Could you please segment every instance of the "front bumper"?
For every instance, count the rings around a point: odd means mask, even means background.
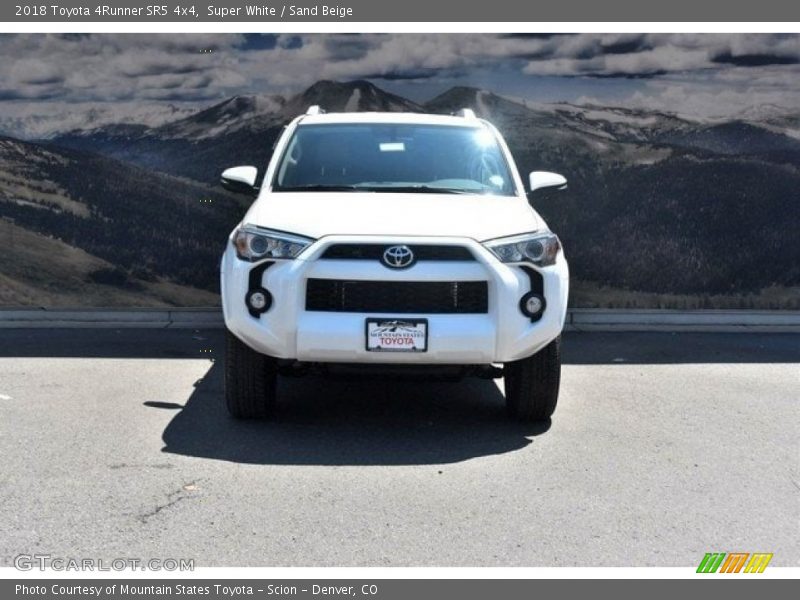
[[[519,299],[531,289],[531,279],[520,266],[504,264],[476,241],[463,238],[378,237],[366,236],[328,236],[315,242],[295,260],[277,260],[260,275],[260,285],[271,293],[273,301],[268,311],[257,317],[251,315],[245,303],[254,264],[238,259],[232,245],[228,244],[221,266],[221,290],[225,324],[231,332],[256,351],[278,358],[312,362],[422,364],[483,364],[508,362],[534,354],[560,334],[565,320],[568,292],[568,265],[561,252],[554,266],[534,269],[542,276],[546,308],[540,320],[533,322],[519,310]],[[488,312],[473,314],[413,314],[306,311],[306,280],[310,278],[377,281],[486,281],[488,285]],[[468,248],[476,260],[468,262],[422,261],[405,270],[390,269],[375,260],[318,259],[329,246],[338,243],[425,244],[455,245]],[[420,353],[368,352],[365,346],[365,319],[376,317],[399,317],[428,319],[428,350]]]

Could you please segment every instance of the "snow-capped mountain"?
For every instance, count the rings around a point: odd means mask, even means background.
[[[163,138],[172,138],[196,140],[211,138],[224,134],[229,134],[241,128],[251,127],[258,122],[260,117],[272,117],[282,109],[286,102],[285,98],[279,95],[247,95],[233,97],[200,111],[179,120],[175,120],[160,127],[152,133]]]
[[[288,100],[282,111],[284,117],[290,119],[306,111],[309,106],[318,105],[330,112],[373,111],[408,112],[419,112],[423,110],[420,105],[409,100],[381,89],[368,81],[362,80],[347,82],[340,82],[323,80],[314,84],[301,93],[294,96]]]
[[[189,104],[124,102],[109,102],[103,103],[4,103],[3,113],[0,117],[0,134],[22,139],[47,139],[73,131],[86,132],[105,127],[116,125],[134,125],[149,128],[158,127],[166,123],[186,117],[197,112],[197,105]]]
[[[70,131],[53,138],[58,144],[81,150],[96,151],[149,168],[208,182],[215,182],[221,170],[233,162],[242,161],[254,164],[265,164],[269,157],[274,140],[285,124],[312,105],[318,104],[330,111],[422,111],[423,107],[411,101],[385,91],[366,81],[341,82],[321,81],[288,99],[278,96],[237,96],[180,119],[155,127],[116,124],[84,131]]]
[[[567,103],[537,103],[503,97],[486,90],[467,87],[455,87],[428,102],[425,107],[436,112],[447,112],[456,110],[461,107],[471,107],[480,116],[499,123],[506,120],[523,118],[528,126],[563,129],[620,142],[649,142],[658,134],[668,131],[684,129],[694,126],[693,122],[666,113],[592,105],[578,105]]]

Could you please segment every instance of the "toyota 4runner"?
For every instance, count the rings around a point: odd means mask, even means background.
[[[567,186],[564,176],[544,171],[531,172],[527,194],[508,149],[498,130],[466,108],[451,116],[406,113],[326,113],[314,106],[285,127],[258,188],[258,168],[249,165],[224,170],[221,183],[230,190],[257,194],[257,198],[230,236],[221,264],[221,291],[226,329],[225,397],[230,414],[240,418],[271,416],[276,398],[277,374],[302,373],[310,369],[417,373],[432,371],[460,376],[504,377],[507,410],[512,417],[527,421],[548,419],[556,407],[560,377],[560,336],[565,320],[568,292],[568,267],[558,238],[529,204],[528,193],[541,188]]]

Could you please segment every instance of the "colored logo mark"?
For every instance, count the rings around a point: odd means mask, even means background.
[[[773,557],[773,553],[743,553],[706,553],[696,570],[697,573],[763,573],[766,568]]]

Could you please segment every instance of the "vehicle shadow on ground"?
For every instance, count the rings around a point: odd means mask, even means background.
[[[505,416],[504,397],[493,381],[470,378],[458,383],[396,380],[351,381],[315,376],[278,379],[279,405],[274,419],[269,421],[238,421],[228,416],[223,399],[222,362],[215,362],[205,377],[197,383],[193,394],[168,425],[163,434],[164,452],[252,464],[341,465],[398,465],[451,463],[520,449],[531,443],[531,437],[546,432],[550,423],[526,425],[512,422]]]
[[[245,463],[315,465],[377,465],[440,464],[514,451],[533,443],[533,438],[548,431],[550,424],[518,424],[505,416],[504,396],[494,381],[469,378],[457,383],[397,380],[342,380],[312,376],[301,378],[281,378],[278,389],[280,401],[274,421],[245,422],[232,419],[224,408],[221,353],[214,353],[217,360],[164,431],[165,452]],[[686,362],[797,362],[797,336],[721,336],[654,334],[568,334],[564,341],[564,364],[668,364]]]

